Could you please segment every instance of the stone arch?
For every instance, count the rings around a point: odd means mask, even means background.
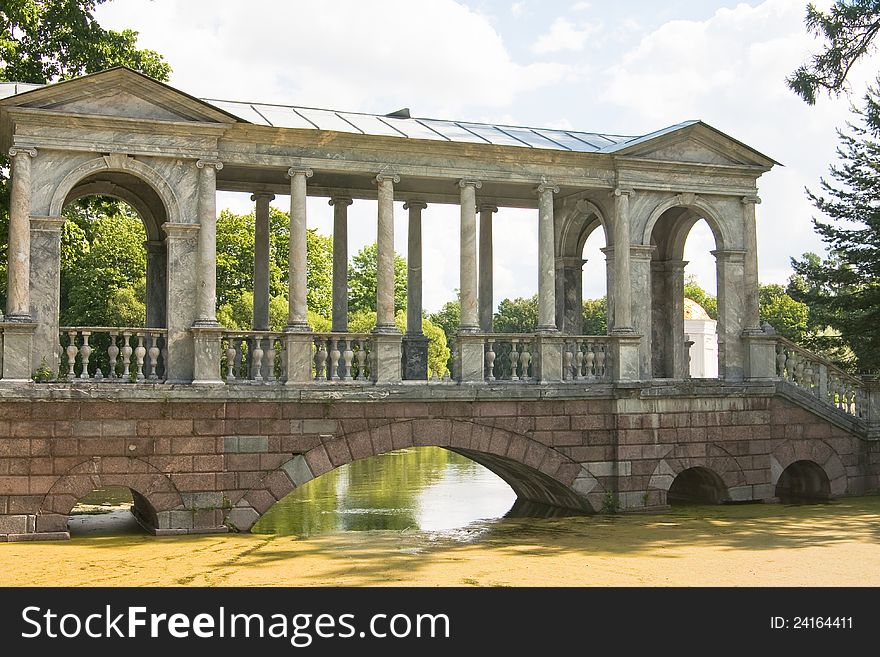
[[[731,490],[746,484],[745,474],[736,459],[728,455],[718,455],[705,457],[673,457],[661,459],[655,468],[649,481],[648,489],[649,495],[652,490],[661,492],[661,504],[667,504],[666,496],[677,476],[688,470],[699,468],[709,471],[719,478],[725,489],[722,501],[727,501],[731,499]]]
[[[143,222],[149,241],[160,241],[163,237],[161,233],[162,218],[158,216],[144,199],[129,189],[109,181],[99,181],[95,180],[78,184],[71,190],[65,201],[65,206],[83,197],[94,196],[106,196],[118,199],[128,204],[136,212]]]
[[[732,240],[727,227],[720,213],[705,199],[695,194],[678,194],[659,203],[650,214],[640,241],[643,246],[651,246],[655,227],[657,223],[667,211],[677,208],[689,211],[698,217],[692,222],[695,223],[700,218],[704,218],[715,236],[716,250],[723,250],[730,247]],[[681,247],[682,251],[684,245],[682,240]]]
[[[561,211],[562,219],[558,235],[556,253],[558,257],[573,257],[581,255],[587,239],[595,229],[601,228],[605,234],[607,245],[610,239],[607,220],[604,212],[597,204],[586,198],[581,198],[574,201],[568,208]]]
[[[790,439],[775,448],[770,454],[771,484],[775,489],[784,470],[797,461],[811,461],[817,465],[823,470],[829,481],[830,495],[834,497],[845,495],[848,490],[848,479],[845,466],[836,451],[827,442],[816,439]]]
[[[65,205],[71,200],[70,196],[76,186],[87,178],[101,172],[125,173],[135,177],[150,186],[162,201],[166,214],[167,221],[173,223],[182,223],[182,215],[179,201],[175,192],[162,175],[147,165],[133,158],[120,154],[113,154],[90,160],[80,165],[67,174],[58,184],[50,202],[50,216],[60,216]]]
[[[184,507],[182,497],[168,476],[145,461],[134,457],[93,457],[72,467],[57,480],[43,498],[38,513],[38,522],[45,528],[41,531],[67,531],[67,522],[70,512],[81,498],[96,489],[108,486],[118,486],[127,487],[132,491],[140,520],[152,528],[157,528],[157,514]]]
[[[246,531],[276,502],[312,479],[353,461],[408,447],[436,446],[455,451],[485,466],[507,482],[519,497],[543,504],[559,506],[585,512],[592,512],[601,508],[604,498],[604,487],[585,467],[554,449],[521,434],[482,425],[472,421],[443,419],[415,419],[372,428],[332,439],[294,457],[265,477],[237,501],[226,517],[226,524],[237,530]]]

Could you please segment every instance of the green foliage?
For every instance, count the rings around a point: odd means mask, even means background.
[[[795,276],[789,286],[789,292],[796,300],[807,304],[810,309],[810,322],[815,326],[828,326],[840,333],[844,341],[852,347],[861,368],[874,370],[880,366],[880,228],[880,96],[875,88],[870,88],[865,96],[863,109],[853,109],[858,121],[849,124],[847,133],[839,129],[838,164],[830,167],[831,182],[823,178],[820,183],[821,194],[807,193],[813,204],[830,222],[813,219],[814,228],[828,247],[829,255],[825,260],[809,253],[800,260],[792,259]]]
[[[116,213],[94,216],[77,205],[70,206],[65,214],[68,220],[62,235],[61,258],[60,321],[62,325],[118,326],[123,325],[144,325],[144,293],[146,269],[146,257],[143,245],[146,235],[141,220],[127,205],[119,203],[108,206]]]
[[[759,285],[759,298],[760,316],[762,321],[767,321],[779,334],[796,343],[803,344],[808,330],[808,323],[809,310],[806,304],[795,300],[785,292],[785,288],[778,284],[769,284],[767,285]]]
[[[32,381],[39,383],[50,382],[53,378],[53,373],[48,366],[44,356],[41,360],[40,366],[32,373]]]
[[[253,291],[246,290],[235,294],[228,303],[219,306],[217,310],[217,319],[222,325],[235,330],[250,330],[253,325]],[[286,296],[270,296],[269,305],[269,330],[276,331],[281,331],[287,323],[288,313],[288,305]]]
[[[439,311],[428,315],[429,320],[443,331],[447,339],[447,344],[452,344],[455,335],[460,325],[460,302],[458,299],[445,303]]]
[[[320,315],[311,310],[307,310],[307,320],[312,330],[319,333],[326,333],[331,331],[332,323],[330,319]]]
[[[582,331],[584,335],[606,335],[608,331],[607,297],[602,297],[601,299],[583,300],[583,318]]]
[[[697,282],[695,277],[691,275],[686,278],[684,289],[684,296],[699,304],[704,309],[711,319],[717,319],[717,298],[711,295],[702,288]]]
[[[354,313],[372,310],[376,310],[377,262],[378,250],[377,243],[363,247],[352,259],[349,268],[349,312]],[[406,260],[395,253],[394,258],[394,308],[396,313],[406,308],[406,289],[407,269]]]
[[[493,318],[493,327],[495,332],[502,333],[534,333],[536,329],[538,320],[538,297],[535,295],[529,298],[504,299],[499,304],[498,309]]]
[[[808,32],[824,40],[823,50],[797,69],[786,80],[789,87],[811,105],[815,104],[817,95],[822,89],[837,96],[844,88],[846,78],[853,64],[871,50],[873,42],[880,28],[880,0],[837,0],[827,13],[819,10],[812,4],[808,4],[805,22]]]

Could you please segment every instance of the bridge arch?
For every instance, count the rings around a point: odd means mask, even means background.
[[[839,455],[827,442],[816,439],[791,439],[778,446],[770,455],[771,479],[770,484],[777,488],[783,474],[789,467],[798,462],[811,462],[820,468],[828,480],[828,496],[835,497],[846,494],[848,487],[846,469]]]
[[[71,468],[57,480],[43,498],[38,513],[38,523],[44,527],[43,531],[67,531],[69,515],[79,500],[94,490],[110,486],[126,487],[132,491],[135,513],[148,527],[157,528],[159,513],[183,507],[182,497],[168,476],[145,461],[134,457],[95,457],[84,461]]]
[[[372,428],[329,440],[291,459],[265,477],[236,501],[226,517],[226,524],[236,530],[248,531],[268,509],[296,488],[319,476],[353,461],[409,447],[441,447],[465,456],[484,466],[508,483],[520,499],[578,510],[587,513],[601,509],[604,497],[604,487],[586,468],[558,451],[524,435],[463,420],[415,419]]]
[[[677,480],[681,486],[687,484],[689,478],[694,486],[701,486],[706,490],[711,487],[717,491],[717,498],[712,503],[722,503],[731,499],[730,490],[746,484],[745,474],[736,459],[728,455],[717,455],[704,458],[688,457],[664,458],[659,461],[651,476],[648,487],[648,495],[653,491],[660,491],[660,504],[669,504],[669,495],[671,490],[676,494],[673,486]],[[684,480],[679,478],[685,474]]]

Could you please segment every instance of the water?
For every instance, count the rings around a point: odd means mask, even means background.
[[[515,495],[506,483],[481,465],[453,452],[437,447],[421,447],[400,450],[379,456],[362,459],[322,475],[301,487],[274,505],[251,530],[255,533],[310,536],[329,532],[383,530],[417,530],[441,534],[450,533],[476,522],[500,518],[514,506]]]

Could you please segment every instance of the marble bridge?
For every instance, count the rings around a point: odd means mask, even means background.
[[[412,118],[408,111],[371,115],[296,107],[199,99],[122,67],[47,86],[0,84],[0,146],[11,155],[11,181],[6,312],[0,325],[0,540],[66,538],[70,510],[93,489],[113,485],[131,488],[139,521],[157,534],[246,531],[278,500],[313,478],[354,460],[410,446],[443,446],[481,463],[504,479],[522,500],[583,511],[659,509],[677,501],[742,502],[865,494],[880,488],[880,382],[853,376],[779,336],[759,318],[756,231],[757,180],[775,161],[698,120],[632,136]],[[145,223],[147,272],[145,326],[59,326],[60,249],[64,206],[87,196],[109,196],[128,203]],[[461,325],[454,343],[452,376],[430,376],[422,327],[422,223],[436,203],[459,205]],[[538,330],[531,335],[493,332],[493,216],[499,207],[534,208],[538,241]],[[250,192],[256,205],[253,330],[234,332],[216,318],[216,191]],[[684,329],[684,245],[690,229],[704,219],[714,234],[718,297],[718,377],[689,376],[689,338]],[[377,201],[377,326],[370,334],[348,331],[347,231],[349,205],[364,200]],[[308,196],[329,198],[334,228],[332,331],[316,334],[307,323],[306,212]],[[288,320],[283,331],[269,331],[269,202],[279,194],[290,196]],[[581,324],[583,248],[595,229],[605,233],[609,321],[605,335],[584,335]],[[401,200],[408,215],[407,329],[399,333],[394,320],[394,210]]]

